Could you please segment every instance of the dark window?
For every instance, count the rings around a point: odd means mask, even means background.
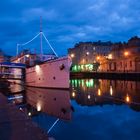
[[[122,62],[120,62],[120,67],[122,67]]]
[[[131,82],[131,89],[133,89],[133,86]]]
[[[130,61],[130,67],[132,67],[132,61]]]

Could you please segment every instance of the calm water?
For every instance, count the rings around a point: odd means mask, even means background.
[[[73,79],[70,81],[71,87],[71,91],[61,90],[42,89],[36,88],[27,88],[22,93],[23,87],[19,86],[13,84],[8,90],[3,90],[9,101],[15,104],[28,115],[46,132],[48,131],[57,119],[56,123],[49,133],[49,136],[57,140],[113,140],[139,140],[140,138],[140,82],[130,81],[105,80],[87,79]]]

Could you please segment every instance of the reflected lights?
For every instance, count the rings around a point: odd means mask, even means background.
[[[125,100],[128,104],[130,101],[130,97],[127,95],[125,99]]]
[[[111,85],[110,87],[110,94],[112,97],[113,93],[113,89]]]
[[[98,89],[98,96],[101,96],[101,91],[102,90]]]
[[[22,111],[23,110],[21,107],[18,109]]]
[[[31,112],[28,112],[28,116],[31,116]]]
[[[72,97],[76,97],[74,96],[76,95],[74,91],[72,93]]]
[[[88,95],[88,99],[91,99],[91,97],[92,96]]]
[[[9,97],[8,100],[20,99],[24,97],[21,95],[17,95],[15,96]]]

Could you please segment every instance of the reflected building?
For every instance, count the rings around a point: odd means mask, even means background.
[[[36,108],[36,109],[39,113],[40,111],[52,116],[65,120],[70,120],[71,118],[71,111],[70,95],[68,90],[60,90],[52,89],[34,88],[27,88],[26,91],[26,102],[32,106],[32,107]]]
[[[5,89],[5,93],[3,90],[0,90],[4,94],[8,97],[8,101],[18,106],[20,110],[27,114],[27,115],[32,117],[33,116],[39,115],[40,113],[44,113],[50,116],[58,118],[64,120],[71,120],[71,116],[74,109],[71,105],[70,97],[70,93],[69,90],[65,90],[51,89],[40,88],[26,87],[25,90],[19,91],[23,88],[21,85],[13,84],[9,86],[12,88]]]
[[[138,93],[138,92],[140,89],[140,82],[136,81],[129,81],[111,80],[96,80],[92,79],[94,82],[94,86],[90,87],[89,88],[86,84],[86,82],[82,85],[77,86],[73,85],[72,85],[71,96],[71,97],[74,101],[75,99],[77,103],[83,106],[88,106],[99,105],[101,106],[107,104],[113,105],[112,104],[120,105],[125,104],[129,105],[132,109],[139,110],[140,108],[140,96]],[[81,81],[84,80],[85,81],[88,80],[81,79]],[[71,79],[71,85],[72,83],[72,81]]]

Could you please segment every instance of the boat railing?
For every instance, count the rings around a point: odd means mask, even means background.
[[[18,74],[8,73],[0,73],[0,77],[5,79],[16,78],[22,79],[23,77],[23,75],[22,74]]]

